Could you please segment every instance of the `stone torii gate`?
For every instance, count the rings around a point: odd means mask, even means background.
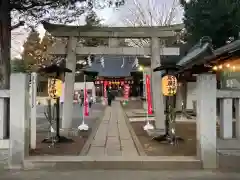
[[[179,48],[162,48],[160,45],[160,39],[168,38],[176,36],[176,31],[182,30],[183,26],[182,24],[169,26],[155,27],[98,27],[76,26],[70,26],[54,24],[43,22],[44,29],[55,37],[68,37],[68,43],[57,42],[49,51],[50,54],[66,56],[66,67],[72,70],[73,73],[66,74],[65,79],[64,97],[66,97],[64,101],[63,110],[62,128],[64,129],[71,128],[72,122],[73,93],[74,89],[75,73],[77,56],[82,55],[115,55],[144,56],[146,55],[151,57],[151,75],[152,79],[153,101],[153,106],[155,111],[156,123],[156,129],[165,130],[163,97],[161,93],[161,76],[159,72],[152,72],[153,69],[161,64],[160,55],[179,55]],[[118,38],[151,38],[151,47],[119,47]],[[83,47],[81,43],[77,40],[81,38],[85,37],[89,38],[93,37],[98,38],[109,38],[109,46],[95,47]]]

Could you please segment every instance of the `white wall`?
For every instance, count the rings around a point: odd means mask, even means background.
[[[188,82],[187,85],[187,100],[186,109],[193,109],[193,105],[192,101],[196,101],[197,100],[196,93],[196,82]]]
[[[79,90],[84,89],[84,82],[78,82],[74,84],[74,90]],[[94,85],[94,83],[92,82],[86,82],[86,88],[88,89],[92,89]]]

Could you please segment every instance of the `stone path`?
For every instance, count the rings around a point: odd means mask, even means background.
[[[107,107],[105,111],[105,114],[101,123],[92,142],[89,150],[87,155],[90,156],[138,156],[138,153],[133,141],[125,120],[125,118],[123,110],[120,104],[120,102],[116,101],[114,101],[111,107]]]
[[[36,179],[41,180],[56,180],[63,179],[80,180],[78,179],[99,180],[113,179],[122,180],[130,179],[147,180],[155,180],[159,179],[164,180],[229,180],[240,180],[240,173],[227,173],[207,171],[167,171],[139,171],[131,170],[133,171],[125,170],[118,171],[116,170],[94,170],[88,171],[90,170],[67,171],[57,171],[39,170],[37,171],[22,171],[18,172],[18,171],[1,172],[1,180],[32,180]]]

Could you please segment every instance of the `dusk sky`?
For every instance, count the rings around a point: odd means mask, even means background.
[[[97,13],[100,18],[103,19],[103,23],[110,26],[129,26],[129,23],[126,23],[126,19],[129,21],[134,21],[137,19],[133,15],[137,8],[136,4],[139,4],[140,8],[140,9],[144,9],[145,19],[146,21],[150,21],[149,18],[149,11],[154,12],[161,12],[154,14],[154,17],[158,17],[155,19],[166,16],[166,14],[170,12],[169,11],[173,5],[174,1],[175,1],[174,7],[176,7],[174,21],[173,19],[172,23],[180,23],[182,18],[182,11],[181,7],[177,4],[178,0],[125,0],[126,4],[122,7],[118,9],[110,8],[105,9],[100,11],[101,10],[97,10]],[[27,32],[21,28],[17,29],[12,32],[12,47],[11,51],[12,53],[12,57],[15,57],[19,55],[22,50],[22,45],[25,40],[27,36]],[[40,36],[43,36],[45,31],[41,25],[38,29],[40,33]],[[85,25],[84,24],[84,15],[79,21],[77,24]],[[152,23],[154,24],[152,25],[160,25],[158,24]],[[148,26],[151,23],[147,23]],[[159,14],[161,13],[161,17]]]

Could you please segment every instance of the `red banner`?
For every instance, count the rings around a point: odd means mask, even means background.
[[[84,92],[84,112],[85,116],[89,116],[88,102],[87,90],[85,87]]]
[[[107,98],[107,88],[108,82],[106,81],[104,81],[104,98]]]
[[[124,98],[128,100],[129,97],[130,87],[128,84],[125,84],[124,87]]]
[[[152,102],[151,91],[150,76],[151,75],[146,75],[146,86],[147,100],[148,110],[148,114],[152,114],[153,113],[152,110]]]

